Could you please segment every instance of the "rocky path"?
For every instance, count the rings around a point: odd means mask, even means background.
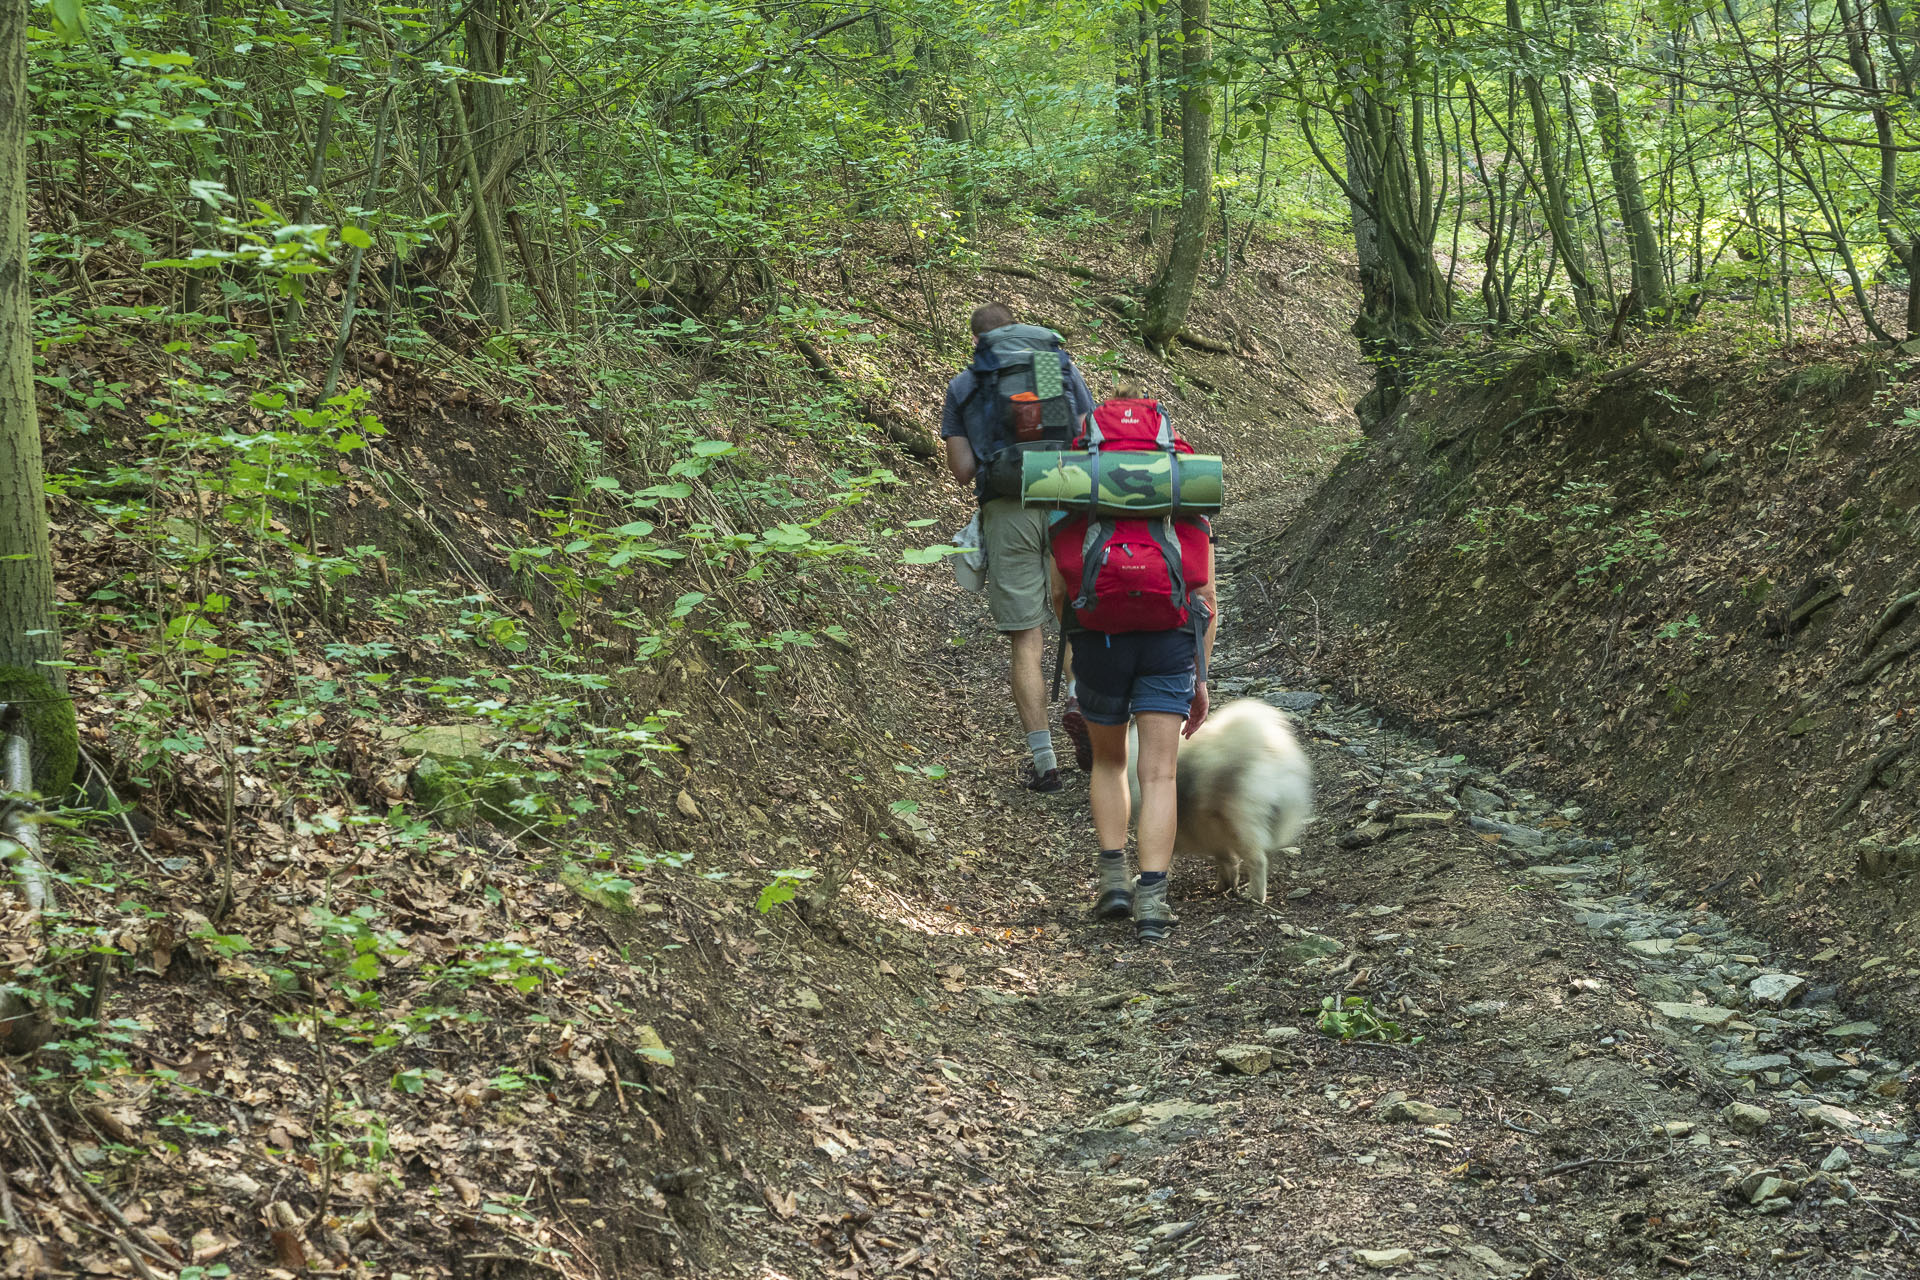
[[[1516,771],[1440,753],[1321,693],[1227,679],[1221,694],[1263,697],[1294,712],[1318,769],[1319,815],[1300,848],[1278,860],[1268,907],[1211,895],[1204,868],[1176,866],[1177,931],[1166,946],[1142,950],[1125,927],[1092,923],[1084,779],[1057,797],[1010,796],[1011,758],[986,748],[956,769],[956,793],[979,797],[977,830],[944,834],[979,895],[959,906],[945,982],[917,1029],[895,1032],[886,1084],[833,1122],[834,1146],[871,1172],[850,1182],[858,1209],[816,1240],[851,1275],[1268,1277],[1360,1273],[1448,1276],[1799,1276],[1891,1279],[1920,1274],[1920,1172],[1910,1067],[1883,1049],[1879,1027],[1850,1019],[1812,972],[1692,904],[1575,809],[1528,791]],[[1002,655],[992,643],[966,646],[952,689],[990,687]]]

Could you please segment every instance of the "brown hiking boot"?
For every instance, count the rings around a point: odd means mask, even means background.
[[[1058,768],[1048,769],[1043,773],[1037,772],[1030,763],[1023,786],[1030,791],[1045,793],[1057,793],[1063,788]]]
[[[1082,773],[1090,773],[1093,761],[1091,740],[1086,721],[1081,711],[1077,698],[1071,697],[1066,702],[1061,721],[1062,728],[1072,743],[1076,766]]]

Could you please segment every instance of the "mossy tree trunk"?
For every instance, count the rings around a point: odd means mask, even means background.
[[[1210,80],[1211,51],[1208,0],[1183,0],[1181,11],[1180,131],[1182,150],[1181,203],[1168,258],[1145,296],[1142,336],[1152,347],[1163,348],[1184,325],[1205,247],[1212,188],[1212,135],[1213,103]]]
[[[27,212],[27,155],[31,110],[26,61],[27,0],[0,0],[0,701],[22,705],[34,760],[35,785],[45,793],[63,791],[72,778],[76,749],[73,712],[65,696],[64,672],[55,664],[61,656],[43,481],[43,465],[34,387]]]
[[[1556,132],[1537,68],[1528,62],[1535,52],[1524,27],[1518,0],[1506,0],[1507,22],[1516,42],[1516,56],[1522,68],[1521,77],[1538,150],[1543,207],[1554,247],[1566,270],[1575,307],[1583,326],[1591,332],[1599,327],[1593,281],[1580,230],[1573,217]]]
[[[1635,311],[1657,318],[1664,318],[1669,308],[1664,256],[1652,219],[1627,121],[1617,92],[1606,77],[1610,72],[1611,60],[1597,58],[1590,82],[1590,98],[1632,257],[1631,276]],[[1583,0],[1574,7],[1574,24],[1584,38],[1598,46],[1605,38],[1605,16],[1596,0]]]

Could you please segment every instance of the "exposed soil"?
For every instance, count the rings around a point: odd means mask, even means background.
[[[1651,340],[1601,358],[1554,351],[1505,358],[1507,372],[1491,384],[1428,389],[1342,466],[1295,524],[1259,550],[1283,642],[1259,670],[1361,692],[1392,715],[1491,761],[1518,761],[1633,834],[1676,885],[1792,942],[1857,1003],[1909,1036],[1920,1008],[1920,963],[1912,898],[1920,863],[1919,665],[1920,455],[1908,356],[1849,347],[1801,346],[1756,357],[1706,337]]]

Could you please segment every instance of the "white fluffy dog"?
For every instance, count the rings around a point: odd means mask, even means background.
[[[1238,699],[1212,711],[1199,730],[1181,742],[1177,770],[1178,825],[1175,848],[1183,854],[1205,854],[1214,860],[1221,890],[1231,890],[1244,880],[1253,901],[1265,903],[1270,853],[1292,844],[1313,813],[1312,765],[1294,737],[1285,714],[1257,699]],[[1138,814],[1137,735],[1129,731],[1129,788]]]

